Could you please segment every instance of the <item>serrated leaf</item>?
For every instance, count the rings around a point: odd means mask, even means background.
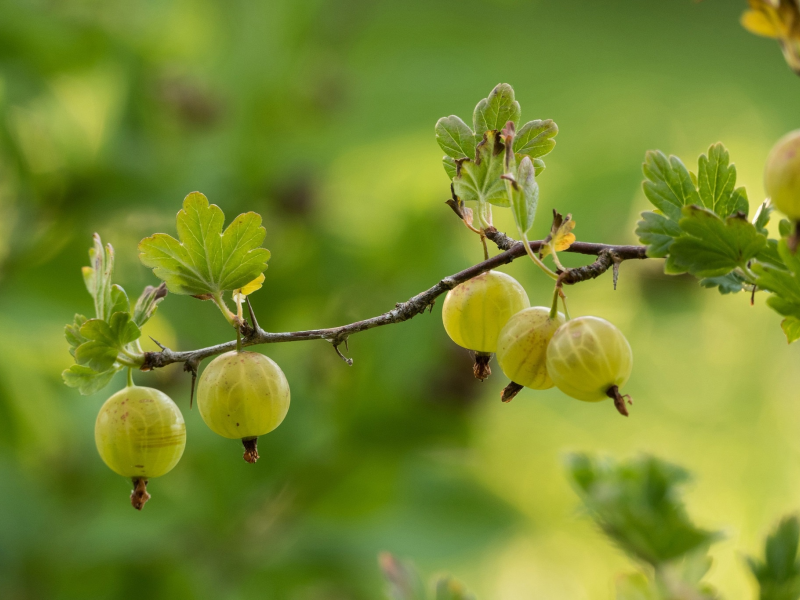
[[[682,216],[682,210],[684,206],[701,203],[700,198],[688,170],[678,157],[674,156],[667,157],[662,151],[647,151],[643,166],[643,170],[646,180],[643,184],[645,195],[665,216],[674,221],[679,221]]]
[[[466,123],[454,114],[450,116],[441,118],[435,125],[435,133],[436,139],[443,151],[450,157],[454,159],[460,159],[464,158],[475,159],[476,142],[475,135]]]
[[[774,207],[769,200],[765,200],[759,207],[753,220],[754,225],[759,232],[765,235],[768,235],[767,225],[769,224],[772,212],[774,211]]]
[[[740,275],[734,271],[724,275],[716,277],[706,278],[700,280],[700,285],[705,288],[718,288],[719,292],[723,295],[742,291],[745,279]]]
[[[800,318],[796,317],[786,317],[781,323],[781,327],[786,337],[789,344],[790,344],[800,339]]]
[[[678,223],[656,212],[647,211],[642,213],[643,219],[637,223],[637,228],[635,232],[642,244],[647,245],[647,255],[651,258],[661,258],[666,257],[674,239],[681,235],[682,231]]]
[[[522,156],[526,155],[533,159],[539,158],[551,152],[556,144],[556,142],[553,138],[558,134],[558,128],[555,122],[550,119],[545,120],[536,120],[526,123],[515,136],[513,146],[515,153]]]
[[[783,267],[784,265],[778,250],[778,240],[772,239],[768,239],[767,244],[761,252],[755,258],[760,262],[765,263],[769,263],[773,265]]]
[[[698,277],[717,277],[728,273],[735,268],[743,266],[766,246],[767,237],[759,233],[747,219],[741,216],[729,216],[724,220],[709,210],[694,205],[683,208],[684,217],[679,222],[681,228],[685,233],[674,241],[670,248],[670,257],[674,266],[681,268]]]
[[[167,284],[169,291],[179,294],[192,295],[214,295],[239,288],[255,278],[266,269],[270,251],[260,247],[266,233],[261,224],[261,217],[253,212],[241,214],[222,232],[224,214],[218,206],[209,203],[207,198],[199,192],[193,192],[184,199],[183,206],[177,217],[177,228],[180,241],[167,234],[156,234],[141,241],[139,245],[140,259],[144,265],[153,268],[154,273]]]
[[[110,295],[111,305],[110,305],[108,318],[116,312],[130,312],[130,304],[125,290],[120,286],[114,283],[111,287]]]
[[[386,594],[390,600],[425,600],[427,596],[421,579],[415,567],[411,563],[399,560],[390,553],[382,553],[379,557],[379,564],[387,585]]]
[[[645,456],[618,464],[612,461],[601,461],[585,454],[574,454],[569,457],[567,466],[575,487],[589,513],[605,533],[627,553],[656,567],[705,548],[719,538],[718,534],[698,528],[689,519],[679,493],[679,488],[689,480],[688,471],[650,456]]]
[[[765,546],[765,557],[763,561],[755,558],[748,558],[749,565],[760,586],[759,600],[797,600],[800,596],[800,563],[797,558],[798,552],[798,542],[800,538],[800,524],[797,517],[791,516],[783,519],[772,533],[768,536]]]
[[[448,156],[444,156],[442,160],[445,171],[448,176],[451,180],[456,176],[457,170],[456,161],[452,157]]]
[[[457,174],[453,180],[454,192],[463,202],[474,201],[480,204],[488,203],[504,207],[509,207],[508,195],[505,184],[501,177],[504,171],[504,151],[505,147],[497,131],[488,131],[477,148],[477,156],[475,161],[469,160],[458,161]]]
[[[453,578],[448,576],[439,578],[435,585],[435,600],[475,600],[475,596],[469,592],[465,586]]]
[[[754,263],[751,268],[756,275],[756,283],[759,288],[769,291],[773,294],[767,300],[767,304],[779,314],[785,317],[794,317],[800,319],[800,272],[800,256],[791,252],[788,247],[787,242],[784,238],[778,245],[778,252],[784,266],[780,266],[759,262]]]
[[[508,121],[512,121],[516,127],[519,123],[521,111],[519,103],[515,99],[513,88],[509,85],[503,83],[496,86],[488,96],[477,104],[473,116],[473,127],[476,140],[481,140],[486,132],[493,130],[502,130]]]
[[[82,395],[89,395],[98,391],[107,385],[113,377],[122,367],[117,365],[105,371],[98,372],[86,366],[76,364],[62,372],[62,379],[66,385],[73,388],[77,388]]]
[[[746,214],[749,207],[745,205],[743,211],[740,199],[740,194],[734,195],[736,180],[736,170],[735,165],[731,164],[729,153],[722,143],[717,143],[710,147],[707,154],[700,155],[698,163],[698,192],[703,205],[723,218],[740,211]]]
[[[147,286],[143,291],[136,303],[133,313],[133,322],[141,328],[152,316],[155,312],[159,303],[168,295],[166,283],[162,283],[158,287]]]
[[[114,249],[109,243],[104,248],[99,234],[95,233],[93,237],[93,247],[89,250],[90,266],[81,268],[86,287],[94,301],[96,318],[108,320],[117,311],[129,311],[130,307],[124,290],[120,286],[111,284],[114,268]]]
[[[73,324],[65,326],[65,337],[70,346],[70,354],[75,355],[75,349],[88,340],[80,333],[80,327],[88,320],[84,315],[76,314],[74,318]]]
[[[539,188],[535,178],[535,171],[533,161],[526,155],[518,166],[516,180],[509,182],[512,213],[518,228],[522,234],[527,234],[534,222],[538,204]]]
[[[109,370],[115,362],[118,354],[126,344],[133,342],[141,336],[141,332],[139,328],[133,321],[129,312],[116,312],[108,322],[98,319],[87,320],[80,328],[80,335],[88,340],[76,348],[74,355],[77,363],[98,372]]]

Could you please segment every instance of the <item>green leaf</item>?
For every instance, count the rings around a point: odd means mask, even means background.
[[[756,262],[751,267],[756,276],[756,283],[758,287],[773,293],[767,300],[767,304],[782,316],[800,318],[800,272],[800,257],[789,250],[786,240],[782,239],[778,245],[778,252],[784,266]]]
[[[513,88],[507,84],[498,84],[487,97],[478,103],[473,113],[473,126],[476,140],[481,140],[486,132],[493,130],[502,130],[508,121],[512,121],[516,127],[519,122],[521,111],[519,103],[515,99]]]
[[[647,251],[647,255],[652,258],[661,258],[666,257],[669,252],[670,247],[675,238],[681,235],[682,231],[678,223],[656,212],[647,211],[642,213],[643,220],[637,223],[637,228],[635,232],[642,243],[648,246]]]
[[[547,154],[552,151],[556,143],[554,139],[558,132],[558,128],[555,122],[550,119],[545,120],[536,120],[526,123],[515,136],[513,146],[515,153],[522,156],[526,155],[533,159],[539,158]]]
[[[768,235],[767,226],[769,224],[774,207],[769,200],[765,200],[759,207],[753,220],[754,225],[759,232],[765,235]]]
[[[115,362],[118,354],[126,344],[133,342],[141,336],[140,328],[133,322],[130,313],[116,312],[108,322],[98,319],[87,320],[80,328],[80,335],[88,340],[76,348],[74,355],[77,363],[98,372],[109,370]]]
[[[452,180],[456,176],[457,172],[457,167],[456,162],[453,158],[449,156],[445,156],[442,160],[444,169],[448,176]]]
[[[736,170],[735,165],[730,164],[729,152],[720,142],[711,146],[706,154],[700,155],[698,167],[698,192],[704,206],[721,217],[726,217],[737,212],[742,212],[746,215],[749,209],[746,197],[743,193],[743,188],[735,191],[736,177]]]
[[[718,534],[698,528],[689,519],[679,493],[679,487],[689,481],[689,474],[683,469],[649,456],[644,456],[619,464],[612,461],[601,461],[585,454],[573,454],[568,459],[568,469],[576,489],[589,513],[605,533],[627,553],[654,566],[658,566],[705,548],[719,538]]]
[[[527,234],[534,222],[539,198],[539,187],[536,181],[534,165],[530,157],[525,156],[520,163],[517,172],[516,180],[509,182],[512,213],[518,228],[522,234]]]
[[[668,158],[662,151],[647,151],[643,166],[643,170],[646,180],[643,184],[645,195],[666,217],[676,222],[681,219],[683,206],[702,203],[688,170],[678,157],[672,156]]]
[[[508,195],[505,184],[501,177],[504,171],[504,151],[505,147],[498,131],[488,131],[481,142],[477,147],[477,156],[475,161],[465,160],[458,162],[457,174],[453,181],[455,194],[464,202],[471,201],[481,203],[489,203],[504,207],[509,207]]]
[[[474,133],[465,122],[455,115],[439,119],[435,126],[435,131],[436,139],[443,151],[450,157],[457,159],[468,158],[472,159],[475,157],[476,141]]]
[[[109,309],[109,313],[106,320],[112,315],[117,312],[130,312],[130,304],[125,290],[120,286],[116,284],[112,284],[110,292],[110,296],[111,304]]]
[[[409,562],[401,561],[389,553],[382,553],[379,558],[380,567],[387,584],[386,595],[391,600],[425,600],[427,596],[423,583],[415,567]]]
[[[151,267],[156,275],[166,282],[169,291],[179,294],[194,295],[214,295],[238,288],[253,280],[266,269],[270,253],[260,246],[265,236],[265,231],[261,224],[261,217],[253,212],[241,214],[222,232],[224,214],[218,206],[209,203],[206,197],[198,192],[193,192],[184,199],[183,206],[177,217],[177,228],[180,241],[167,234],[156,234],[141,241],[139,245],[140,259],[145,266]]]
[[[155,312],[159,303],[167,296],[167,288],[165,283],[161,283],[158,287],[148,286],[144,289],[137,302],[134,308],[133,315],[133,322],[141,328],[152,316]]]
[[[758,232],[752,223],[739,214],[722,219],[711,211],[697,206],[688,206],[683,209],[684,216],[679,223],[685,234],[675,240],[670,248],[670,255],[674,266],[685,270],[698,277],[716,277],[727,274],[736,267],[742,267],[766,247],[767,237]]]
[[[465,586],[453,578],[447,576],[439,579],[435,585],[435,600],[475,600],[475,596],[468,591]]]
[[[791,222],[787,219],[782,219],[779,223],[779,233],[781,237],[786,237],[790,236],[793,232],[794,228]]]
[[[800,596],[800,563],[798,559],[798,543],[800,539],[800,524],[795,516],[783,518],[772,534],[768,536],[765,546],[765,557],[763,561],[753,558],[748,558],[748,563],[760,586],[759,600],[797,600]]]
[[[98,372],[86,366],[75,364],[69,368],[62,372],[62,378],[66,385],[73,388],[77,388],[82,395],[89,395],[98,391],[107,385],[118,371],[122,369],[122,366],[118,365],[102,372]]]
[[[74,356],[76,348],[88,340],[80,334],[80,329],[87,320],[85,316],[76,313],[73,324],[65,326],[65,337],[70,346],[69,352]]]
[[[89,251],[90,265],[82,269],[85,284],[94,301],[95,307],[95,314],[97,318],[107,320],[116,312],[121,311],[125,312],[131,310],[124,290],[119,285],[112,285],[111,281],[114,269],[114,249],[109,243],[104,248],[99,234],[95,233],[93,237],[94,245]]]
[[[765,248],[755,257],[759,262],[772,264],[783,268],[784,264],[779,252],[779,244],[778,240],[772,239],[768,239]]]
[[[700,285],[705,288],[718,288],[720,293],[724,295],[726,294],[735,293],[742,291],[745,279],[740,275],[734,271],[724,275],[716,277],[705,278],[700,281]]]
[[[781,323],[781,327],[785,334],[788,342],[790,344],[800,339],[800,318],[796,317],[786,317]]]

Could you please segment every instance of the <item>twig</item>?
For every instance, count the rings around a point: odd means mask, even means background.
[[[353,334],[377,327],[406,321],[424,312],[435,302],[436,298],[460,284],[490,270],[509,263],[525,255],[526,251],[523,244],[490,227],[486,231],[487,238],[493,241],[503,252],[455,274],[444,278],[430,288],[402,303],[398,303],[395,308],[378,316],[333,328],[274,333],[265,331],[259,326],[251,312],[252,325],[243,324],[240,331],[242,347],[264,344],[314,340],[322,339],[332,343],[338,354],[349,364],[353,361],[342,355],[338,348]],[[620,246],[575,242],[565,252],[598,256],[597,260],[591,265],[563,271],[560,276],[565,284],[571,284],[597,277],[618,261],[647,258],[645,246]],[[196,366],[206,358],[236,349],[236,340],[196,350],[179,352],[164,348],[159,352],[144,352],[141,370],[149,370],[175,363],[186,363]],[[532,241],[529,247],[536,252],[541,246],[543,241]]]

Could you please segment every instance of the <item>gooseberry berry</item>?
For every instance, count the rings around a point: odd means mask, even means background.
[[[444,301],[442,316],[445,329],[450,338],[458,345],[476,352],[476,362],[475,371],[476,377],[482,379],[489,375],[488,362],[489,355],[496,351],[498,335],[511,316],[530,305],[528,297],[523,287],[512,277],[504,273],[490,270],[457,286],[449,291]]]
[[[271,432],[283,421],[288,411],[290,402],[290,391],[287,379],[277,364],[265,355],[255,352],[242,352],[232,351],[220,355],[211,362],[201,376],[198,386],[198,407],[202,418],[213,432],[230,439],[241,439],[245,447],[244,459],[252,464],[258,459],[257,437]]]
[[[183,453],[186,441],[186,430],[184,420],[179,409],[169,397],[159,390],[147,387],[129,386],[111,396],[101,407],[95,426],[95,440],[99,454],[108,467],[122,476],[132,478],[135,488],[131,496],[132,505],[140,511],[150,497],[146,490],[148,479],[165,475],[177,464]]]
[[[611,323],[601,318],[588,316],[569,320],[554,333],[547,350],[546,361],[547,372],[557,387],[567,395],[582,401],[595,402],[610,397],[621,414],[628,416],[624,398],[618,389],[628,381],[632,367],[632,351],[624,335]]]
[[[765,168],[765,189],[775,206],[793,221],[800,221],[800,129],[787,134],[778,141],[770,152]]]
[[[524,309],[512,316],[500,332],[497,343],[497,360],[505,375],[514,382],[523,386],[539,390],[551,388],[554,384],[547,371],[546,362],[547,347],[554,333],[565,321],[564,314],[558,313],[555,318],[550,319],[550,309],[543,307],[533,307]]]

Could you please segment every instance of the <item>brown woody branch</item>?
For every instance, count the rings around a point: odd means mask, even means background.
[[[526,254],[523,244],[490,227],[485,236],[496,244],[503,252],[453,275],[446,277],[430,288],[402,303],[396,304],[395,308],[378,316],[333,328],[279,333],[267,332],[258,325],[251,310],[251,324],[244,323],[241,327],[242,346],[323,339],[331,343],[336,351],[350,365],[353,360],[345,357],[338,348],[353,334],[377,327],[406,321],[432,307],[438,297],[456,286],[485,272],[511,262]],[[598,277],[612,266],[616,269],[621,261],[647,258],[645,246],[619,246],[581,242],[575,242],[565,252],[597,256],[597,260],[590,265],[560,272],[560,281],[564,284],[571,284]],[[236,341],[230,341],[198,350],[178,352],[162,347],[161,352],[145,352],[141,369],[145,371],[176,363],[183,363],[194,373],[203,359],[236,349]],[[534,241],[529,244],[534,251],[538,251],[544,242]]]

